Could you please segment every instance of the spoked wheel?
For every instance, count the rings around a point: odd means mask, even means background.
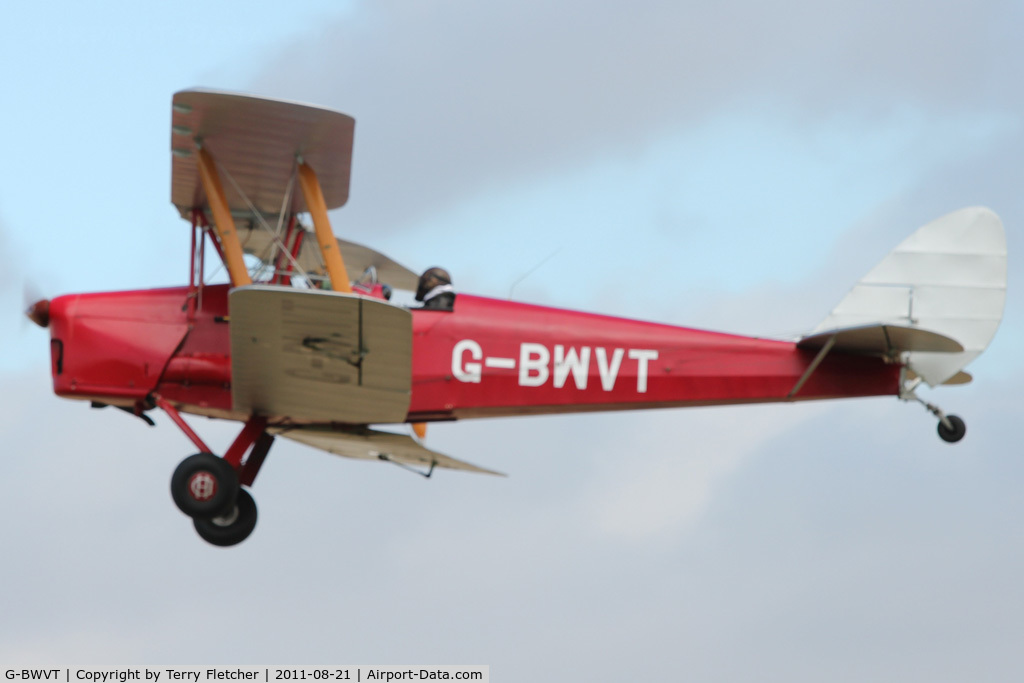
[[[940,438],[949,443],[954,443],[959,441],[966,435],[966,427],[965,423],[959,416],[953,415],[945,415],[951,426],[947,427],[943,420],[939,421],[937,430]]]
[[[235,503],[227,514],[206,519],[200,518],[194,518],[194,525],[197,532],[205,541],[217,546],[232,546],[242,542],[251,534],[255,527],[257,520],[257,510],[255,502],[246,489],[239,489]]]
[[[171,478],[171,492],[174,502],[183,513],[196,519],[206,519],[225,514],[232,510],[239,491],[239,480],[235,469],[223,459],[209,453],[198,453],[183,460],[176,469]]]

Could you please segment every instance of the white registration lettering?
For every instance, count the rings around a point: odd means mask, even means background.
[[[648,362],[658,358],[658,351],[654,350],[636,349],[630,349],[628,353],[628,358],[638,361],[637,380],[637,393],[646,393],[647,389],[648,367]]]
[[[554,345],[553,352],[544,344],[529,342],[520,343],[519,359],[497,356],[485,357],[481,345],[472,339],[462,339],[455,344],[452,351],[452,375],[461,382],[481,383],[484,368],[504,370],[516,370],[518,364],[518,385],[526,387],[539,387],[545,385],[550,378],[555,389],[564,388],[571,374],[576,389],[586,390],[589,380],[591,356],[596,356],[598,373],[603,391],[609,392],[614,390],[624,357],[637,362],[637,393],[642,394],[648,392],[648,380],[651,362],[659,359],[659,351],[651,349],[633,349],[615,348],[610,351],[604,347]]]
[[[563,387],[569,374],[572,374],[576,387],[581,390],[587,389],[589,366],[591,349],[587,346],[582,346],[578,354],[574,347],[570,347],[567,353],[564,346],[559,344],[554,347],[553,383],[555,388]]]
[[[455,378],[462,382],[477,383],[481,382],[482,367],[480,362],[465,362],[464,357],[467,351],[472,361],[480,361],[484,355],[478,342],[468,339],[463,339],[456,343],[452,353],[452,372]]]
[[[548,364],[550,360],[550,353],[544,345],[535,343],[522,343],[520,347],[519,374],[519,385],[535,387],[543,385],[547,380],[549,376]]]
[[[610,364],[607,356],[607,352],[605,348],[597,346],[596,351],[599,373],[601,380],[603,391],[611,391],[613,390],[624,353],[624,349],[620,348],[614,349]]]

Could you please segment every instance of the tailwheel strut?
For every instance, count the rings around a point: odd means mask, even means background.
[[[205,541],[218,546],[231,546],[243,542],[254,530],[257,519],[256,503],[245,487],[251,487],[275,438],[266,432],[267,420],[261,416],[251,416],[223,457],[217,457],[184,420],[175,406],[159,395],[154,395],[154,401],[179,427],[200,451],[182,461],[171,476],[171,496],[178,508],[192,519],[197,532]]]
[[[914,401],[919,403],[938,418],[937,432],[940,438],[947,443],[955,443],[963,439],[966,433],[966,425],[963,419],[953,414],[947,414],[936,405],[924,400],[917,395],[916,390],[923,381],[919,376],[910,381],[902,380],[899,399],[907,402]]]

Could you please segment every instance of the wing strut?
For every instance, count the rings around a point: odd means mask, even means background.
[[[336,238],[332,230],[327,213],[326,203],[315,171],[299,158],[298,173],[302,192],[308,209],[312,217],[317,238],[332,289],[339,292],[352,293],[350,283]]]
[[[198,165],[203,187],[214,218],[215,226],[223,252],[224,261],[227,267],[233,288],[253,284],[243,258],[243,251],[235,229],[234,221],[213,158],[204,148],[200,147],[198,151]]]

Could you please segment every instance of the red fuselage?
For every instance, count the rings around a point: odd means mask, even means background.
[[[815,357],[813,352],[798,349],[795,344],[623,319],[459,294],[453,311],[413,310],[413,377],[408,420],[414,422],[477,417],[783,401],[898,394],[900,367],[877,358],[836,353],[829,354],[795,394],[791,393]],[[60,296],[50,303],[53,386],[59,396],[141,408],[150,407],[149,398],[155,391],[187,412],[244,420],[249,417],[232,411],[227,285],[204,286],[200,300],[186,287],[138,291]],[[266,416],[271,420],[291,416]]]

